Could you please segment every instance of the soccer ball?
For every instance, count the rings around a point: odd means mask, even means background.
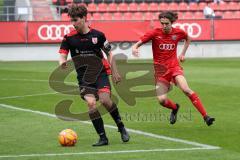
[[[59,139],[59,143],[63,146],[74,146],[77,142],[77,136],[76,132],[70,129],[64,129],[66,130],[62,130],[59,134],[58,139]]]

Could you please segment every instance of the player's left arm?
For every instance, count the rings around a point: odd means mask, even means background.
[[[106,55],[109,63],[111,67],[112,76],[112,80],[116,83],[120,82],[121,81],[121,77],[119,73],[117,68],[116,61],[111,51],[111,46],[109,42],[107,41],[105,37],[104,36],[105,41],[103,45],[102,49]]]
[[[182,51],[180,55],[179,56],[179,60],[182,62],[186,61],[185,60],[185,55],[188,48],[191,42],[191,38],[187,35],[186,39],[185,39]]]

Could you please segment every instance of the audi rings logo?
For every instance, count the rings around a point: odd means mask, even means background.
[[[175,48],[175,44],[160,44],[159,46],[160,50],[174,50]]]
[[[73,26],[71,25],[43,25],[39,27],[38,31],[38,35],[41,40],[62,40],[64,35],[69,33],[73,28]]]
[[[179,28],[187,32],[190,37],[195,38],[199,37],[201,34],[202,30],[200,25],[196,23],[177,23],[173,24],[173,27]]]

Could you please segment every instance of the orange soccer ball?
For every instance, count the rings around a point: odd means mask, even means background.
[[[64,129],[66,130],[62,130],[59,134],[58,139],[59,139],[59,143],[63,146],[74,146],[77,142],[77,136],[76,132],[70,129]]]

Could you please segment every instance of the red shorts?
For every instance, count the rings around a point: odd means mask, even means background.
[[[183,70],[181,66],[176,66],[172,68],[163,68],[158,66],[154,66],[155,70],[155,83],[160,82],[162,82],[169,86],[170,86],[171,82],[172,83],[176,84],[175,77],[178,75],[184,75],[184,74]]]

